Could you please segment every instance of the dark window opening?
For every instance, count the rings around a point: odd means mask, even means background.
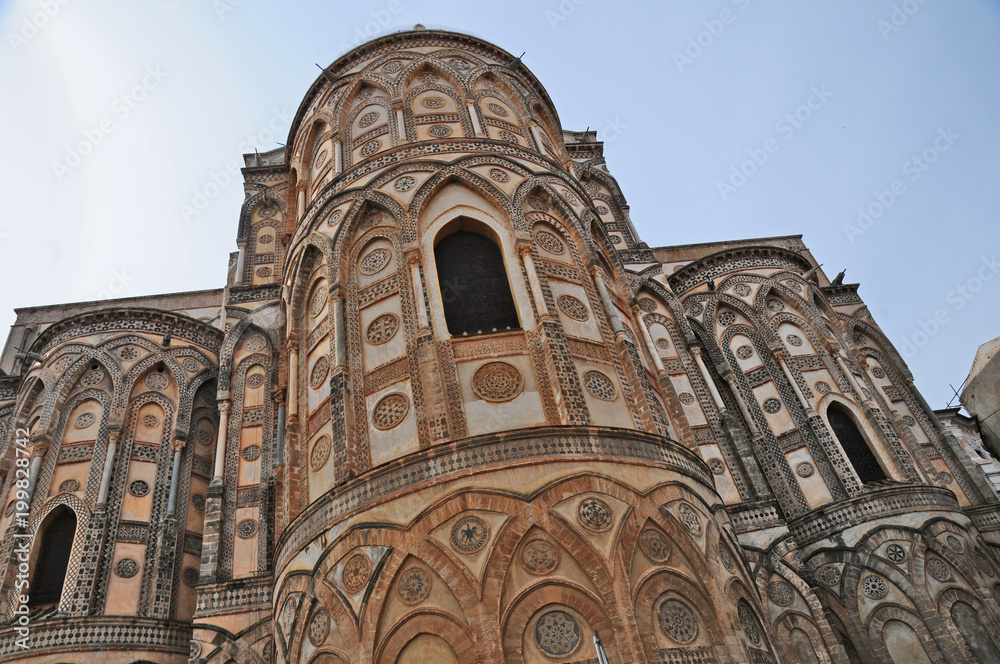
[[[77,523],[76,515],[72,510],[66,509],[48,524],[41,539],[37,562],[31,585],[29,606],[34,607],[59,603],[66,575]]]
[[[452,336],[486,333],[520,328],[516,309],[509,285],[500,249],[488,238],[474,232],[460,231],[441,239],[434,248],[439,283],[448,330]]]
[[[885,474],[851,416],[837,408],[831,407],[828,411],[828,419],[836,437],[861,481],[865,483],[887,479]]]

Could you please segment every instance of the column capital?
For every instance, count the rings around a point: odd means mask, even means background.
[[[177,439],[173,441],[172,449],[176,452],[182,451],[186,446],[186,441],[184,440]]]
[[[217,406],[220,414],[228,414],[230,407],[230,402],[227,400],[217,402]]]

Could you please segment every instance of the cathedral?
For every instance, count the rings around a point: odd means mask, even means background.
[[[304,95],[283,148],[244,157],[244,197],[223,289],[19,309],[0,362],[0,662],[35,664],[968,664],[1000,661],[1000,504],[997,493],[914,387],[911,373],[852,285],[829,279],[797,235],[653,248],[642,242],[595,133],[565,130],[545,89],[519,59],[480,38],[418,26],[363,43],[325,69]]]

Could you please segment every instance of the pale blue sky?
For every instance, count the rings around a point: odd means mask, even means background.
[[[477,34],[518,55],[548,89],[566,129],[595,128],[606,141],[606,160],[626,193],[638,231],[651,246],[799,233],[831,277],[844,267],[883,328],[902,350],[915,343],[907,359],[921,390],[939,408],[964,378],[979,344],[1000,334],[1000,267],[989,263],[1000,251],[1000,131],[1000,2],[981,0],[857,0],[767,3],[760,0],[678,0],[654,3],[554,0],[526,2],[352,2],[218,0],[187,3],[0,0],[0,124],[8,155],[0,166],[0,264],[7,287],[0,301],[0,318],[12,324],[14,307],[221,287],[235,235],[243,189],[223,173],[242,151],[271,149],[286,138],[289,117],[323,65],[329,64],[363,33],[409,28],[416,22]],[[720,187],[748,157],[748,149],[768,158],[745,182],[720,193]],[[879,217],[853,234],[860,206],[880,213]],[[921,323],[937,316],[945,322],[929,337],[921,337]],[[68,151],[82,142],[88,154],[78,161]],[[204,208],[185,219],[183,205]],[[910,162],[926,151],[933,164]],[[955,288],[981,286],[965,298]]]

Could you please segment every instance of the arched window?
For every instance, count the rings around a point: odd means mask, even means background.
[[[75,513],[69,509],[64,509],[60,514],[50,521],[41,538],[37,562],[30,588],[30,596],[29,607],[40,606],[58,603],[62,592],[76,529],[77,521]]]
[[[836,437],[851,463],[860,480],[864,483],[886,479],[886,475],[851,416],[839,408],[832,406],[828,409],[828,419]]]
[[[480,234],[463,230],[446,236],[436,244],[434,251],[439,283],[448,330],[451,335],[475,334],[521,328],[519,322],[500,250],[494,242]]]
[[[963,602],[957,602],[952,606],[951,613],[954,623],[965,640],[971,652],[979,662],[1000,662],[1000,650],[990,636],[973,607]]]

